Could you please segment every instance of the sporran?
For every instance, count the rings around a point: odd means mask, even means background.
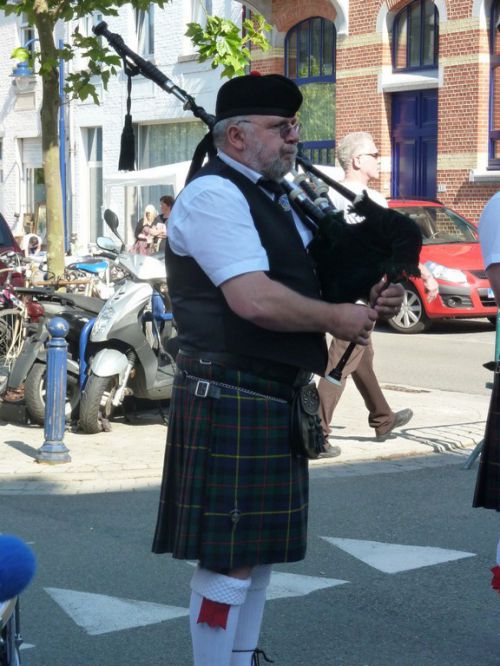
[[[291,406],[291,420],[290,424],[291,446],[293,453],[312,459],[318,458],[324,447],[324,438],[322,430],[320,418],[318,414],[320,403],[319,394],[315,383],[311,382],[310,384],[297,388],[292,399]]]

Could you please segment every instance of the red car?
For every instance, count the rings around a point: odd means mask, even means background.
[[[433,320],[449,318],[488,318],[493,324],[496,320],[497,306],[485,272],[476,226],[454,211],[436,201],[404,200],[393,199],[388,201],[390,207],[396,209],[414,219],[422,231],[423,240],[420,261],[426,265],[439,284],[439,296],[430,303],[426,299],[423,280],[411,278],[405,285],[406,293],[402,308],[398,315],[388,321],[391,327],[400,333],[418,333],[428,329]]]

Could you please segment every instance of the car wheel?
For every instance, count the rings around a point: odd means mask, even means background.
[[[425,312],[424,304],[419,294],[413,285],[407,284],[405,287],[405,293],[403,303],[399,312],[396,316],[388,320],[389,325],[397,332],[407,334],[414,334],[423,332],[429,328],[431,323]]]

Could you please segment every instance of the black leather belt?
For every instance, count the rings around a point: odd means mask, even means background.
[[[178,352],[187,358],[194,360],[202,364],[215,364],[230,369],[244,372],[248,372],[262,378],[278,382],[292,386],[299,386],[308,383],[311,377],[311,373],[290,365],[239,355],[220,352],[209,352],[191,351],[182,349]]]

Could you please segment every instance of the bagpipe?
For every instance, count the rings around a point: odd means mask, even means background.
[[[309,181],[301,173],[294,173],[294,181],[282,181],[292,204],[316,223],[317,229],[308,250],[315,261],[324,299],[334,303],[368,300],[371,287],[385,275],[388,282],[394,282],[410,275],[420,276],[418,265],[422,239],[418,225],[409,217],[394,210],[381,206],[368,197],[367,192],[357,195],[347,188],[324,174],[303,156],[299,155],[296,160],[309,177]],[[319,179],[351,202],[350,210],[362,219],[359,223],[351,224],[346,222],[343,211],[335,209],[323,188],[319,193],[319,186],[314,179]]]
[[[409,217],[395,210],[383,207],[372,200],[364,190],[359,196],[323,173],[302,155],[298,155],[296,160],[304,172],[293,172],[293,183],[284,179],[283,183],[293,207],[316,223],[316,231],[308,249],[315,263],[324,299],[332,303],[364,301],[369,302],[371,288],[383,278],[386,284],[400,281],[410,276],[420,276],[419,257],[422,244],[422,236],[418,225]],[[328,196],[328,187],[333,188],[351,203],[349,211],[360,217],[362,221],[353,224],[346,222],[343,211],[336,210]],[[333,384],[341,385],[342,372],[356,345],[352,342],[347,348],[337,365],[325,378]]]
[[[287,193],[293,207],[302,219],[306,218],[313,227],[313,239],[307,249],[314,263],[321,286],[322,296],[326,301],[334,303],[364,301],[368,302],[371,288],[385,276],[387,283],[400,281],[410,276],[420,276],[418,267],[422,238],[418,225],[410,218],[397,211],[381,206],[369,198],[366,192],[356,195],[343,185],[328,177],[300,153],[295,160],[303,173],[294,172],[295,180],[282,179],[281,184]],[[196,150],[187,180],[191,178],[202,163],[205,154],[214,155],[211,133],[216,118],[195,103],[194,99],[174,83],[153,64],[145,60],[126,46],[121,36],[108,30],[105,21],[92,28],[95,34],[106,38],[108,42],[122,58],[127,72],[138,73],[150,79],[165,91],[175,95],[183,104],[183,108],[190,111],[208,126],[209,131]],[[333,188],[351,202],[351,210],[363,220],[352,225],[346,221],[343,212],[335,209],[328,196],[328,188]],[[355,345],[351,344],[338,365],[326,379],[339,384],[341,372]]]

